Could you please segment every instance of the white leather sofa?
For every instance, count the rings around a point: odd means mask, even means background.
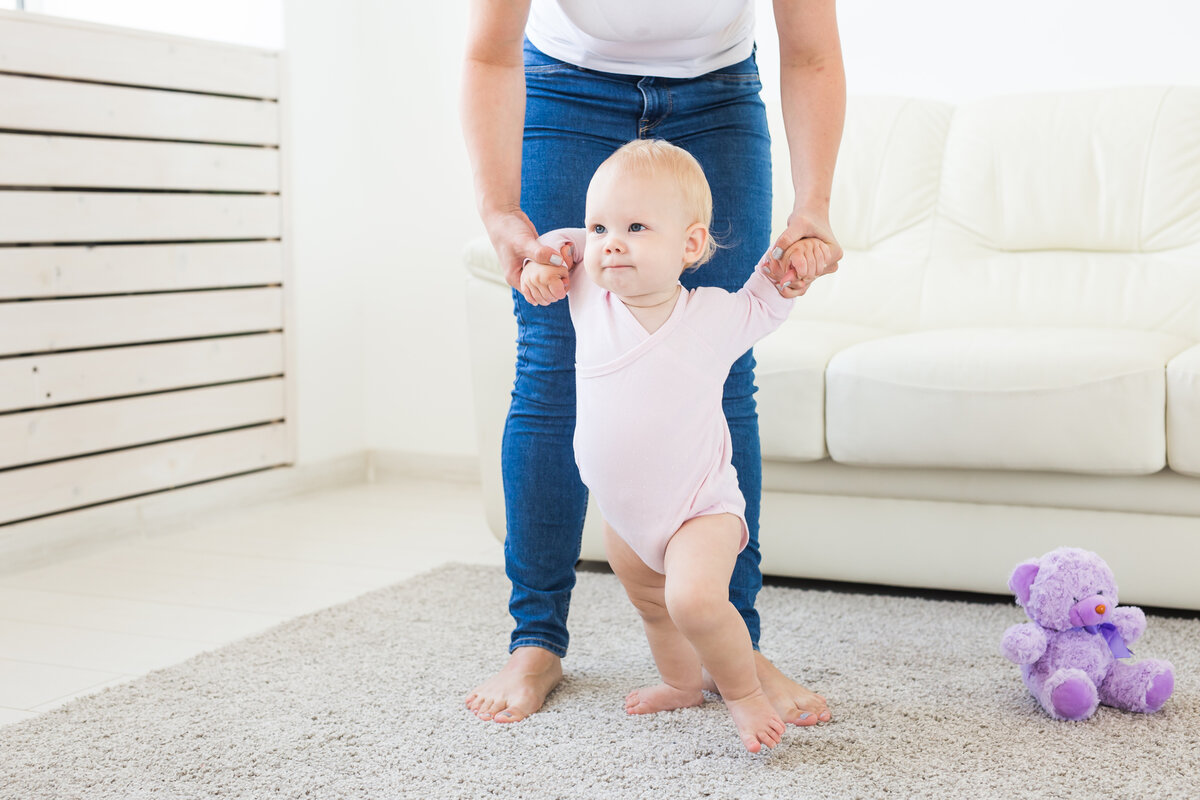
[[[1169,87],[998,97],[959,105],[900,98],[851,98],[830,217],[846,253],[838,273],[818,280],[783,327],[756,347],[765,478],[760,545],[766,574],[1006,594],[1006,578],[1016,562],[1064,544],[1093,548],[1113,566],[1126,603],[1200,609],[1200,87]],[[492,529],[504,536],[498,453],[515,355],[510,295],[486,240],[466,247],[473,370],[483,485]],[[603,558],[594,508],[585,535],[584,558]]]

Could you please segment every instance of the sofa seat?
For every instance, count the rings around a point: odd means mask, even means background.
[[[824,416],[826,368],[832,356],[850,345],[890,335],[890,331],[866,326],[826,321],[791,319],[755,346],[757,400],[763,458],[803,461],[821,460],[827,456]]]
[[[1167,421],[1167,445],[1168,463],[1174,471],[1187,475],[1200,477],[1200,343],[1177,355],[1168,363],[1166,373],[1168,406]]]
[[[1167,463],[1164,417],[1166,403],[1165,364],[1191,342],[1169,333],[1122,330],[1016,328],[929,330],[861,342],[832,356],[827,373],[826,435],[831,458],[848,465],[1028,470],[1117,475],[1152,474]]]

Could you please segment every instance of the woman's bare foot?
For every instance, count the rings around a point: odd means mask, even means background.
[[[754,653],[757,674],[763,690],[773,707],[785,723],[800,726],[808,726],[830,721],[832,717],[824,697],[809,690],[787,677],[757,649]],[[719,693],[714,682],[706,672],[704,676],[704,689],[712,692]]]
[[[466,707],[482,720],[500,723],[518,722],[540,709],[549,694],[562,678],[561,658],[549,651],[538,647],[522,647],[513,651],[503,669],[475,688],[465,699]]]
[[[625,708],[627,714],[646,714],[702,705],[704,701],[703,693],[699,688],[691,691],[678,689],[663,683],[634,690],[626,697]]]
[[[779,744],[786,727],[764,691],[760,688],[745,697],[735,700],[725,698],[725,702],[737,727],[740,738],[749,752],[758,754],[764,746],[769,749]]]
[[[807,726],[830,721],[832,717],[824,697],[811,691],[792,680],[781,672],[775,665],[759,652],[755,650],[756,671],[765,694],[784,722],[799,726]]]

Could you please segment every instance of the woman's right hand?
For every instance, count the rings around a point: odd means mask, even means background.
[[[569,272],[563,257],[552,247],[539,241],[536,230],[524,211],[518,209],[491,216],[486,225],[488,235],[499,258],[506,282],[520,292],[522,270],[526,261],[561,268],[564,280]],[[525,296],[532,303],[532,298]]]

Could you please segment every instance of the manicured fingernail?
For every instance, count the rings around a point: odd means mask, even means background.
[[[780,247],[776,247],[772,252],[772,257],[777,259],[782,257],[784,251]]]
[[[783,288],[791,288],[792,283],[790,281],[782,284]]]
[[[564,262],[561,255],[557,254],[552,255],[550,259],[551,263],[557,266],[563,266]]]

